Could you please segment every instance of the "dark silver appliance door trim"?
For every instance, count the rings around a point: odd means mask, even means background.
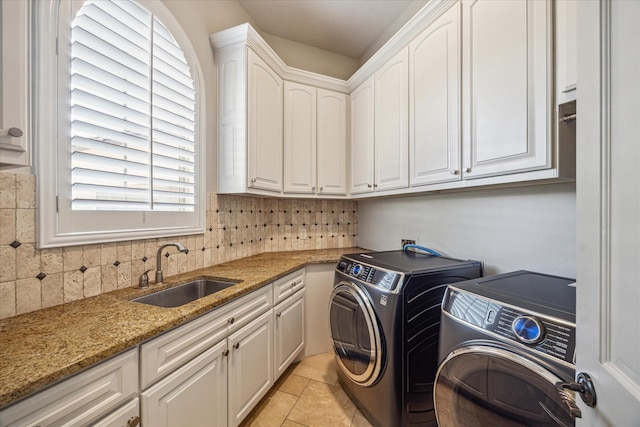
[[[444,409],[439,407],[438,400],[446,400],[439,397],[444,392],[440,390],[443,380],[443,372],[449,363],[456,359],[466,356],[484,356],[488,358],[495,358],[504,360],[518,365],[538,378],[543,380],[543,382],[548,383],[548,390],[552,391],[549,396],[550,399],[561,402],[563,407],[568,410],[568,406],[565,407],[566,402],[562,403],[563,400],[571,400],[575,402],[573,395],[566,393],[563,395],[557,392],[557,388],[556,384],[563,381],[562,379],[542,366],[529,359],[504,349],[481,345],[470,345],[452,351],[439,366],[434,383],[434,406],[437,420],[440,425],[448,425],[448,420],[442,420],[444,414],[452,412],[450,408]],[[540,402],[540,406],[555,423],[560,426],[570,426],[574,425],[562,419],[571,420],[565,415],[555,414]]]
[[[369,340],[369,347],[371,350],[367,367],[361,374],[356,374],[346,367],[341,358],[336,347],[336,341],[333,335],[331,325],[329,325],[329,330],[337,362],[341,370],[354,382],[362,386],[371,386],[379,377],[382,365],[382,351],[380,327],[377,322],[374,310],[369,298],[366,294],[358,285],[348,282],[340,282],[332,291],[329,302],[329,313],[336,297],[339,293],[346,293],[354,298],[365,317]],[[328,317],[331,318],[331,312]]]

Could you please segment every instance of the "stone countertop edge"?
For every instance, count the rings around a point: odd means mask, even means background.
[[[68,303],[0,320],[0,409],[65,378],[197,317],[221,305],[253,291],[309,264],[336,263],[343,254],[363,252],[368,250],[356,247],[344,248],[265,253],[200,269],[166,278],[164,284],[157,286],[152,284],[146,289],[131,287]],[[129,301],[134,299],[199,277],[210,277],[241,281],[234,286],[176,308],[163,308]]]

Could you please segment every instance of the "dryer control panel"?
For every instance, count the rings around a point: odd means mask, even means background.
[[[360,281],[388,290],[393,291],[402,277],[402,274],[374,267],[368,264],[355,262],[347,259],[341,259],[337,265],[336,270]]]
[[[502,340],[519,344],[553,358],[558,359],[570,364],[574,364],[575,340],[575,325],[562,319],[556,319],[532,312],[482,296],[450,287],[445,294],[442,307],[443,311],[454,318],[468,324]]]

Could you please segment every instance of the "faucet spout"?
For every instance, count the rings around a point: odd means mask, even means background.
[[[161,258],[163,249],[172,246],[177,248],[179,252],[188,253],[188,249],[182,244],[178,242],[171,242],[162,245],[158,248],[157,253],[156,260],[157,262],[155,278],[156,278],[155,283],[158,284],[163,284],[163,276]]]

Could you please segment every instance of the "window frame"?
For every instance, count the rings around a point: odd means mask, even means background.
[[[72,49],[59,48],[71,34],[71,22],[85,0],[48,0],[35,2],[34,19],[34,80],[36,84],[32,99],[34,112],[32,127],[38,188],[38,247],[43,248],[198,234],[204,234],[207,202],[206,183],[206,95],[203,73],[191,42],[179,23],[160,0],[134,0],[158,18],[171,33],[184,53],[190,67],[196,93],[196,186],[194,212],[120,211],[71,211],[70,165],[71,159],[69,132],[63,127],[68,120],[60,120],[61,115],[70,114],[69,97],[63,95],[58,96],[59,85],[68,84],[69,72],[61,72],[59,64],[67,63]],[[64,25],[68,34],[60,32]]]

